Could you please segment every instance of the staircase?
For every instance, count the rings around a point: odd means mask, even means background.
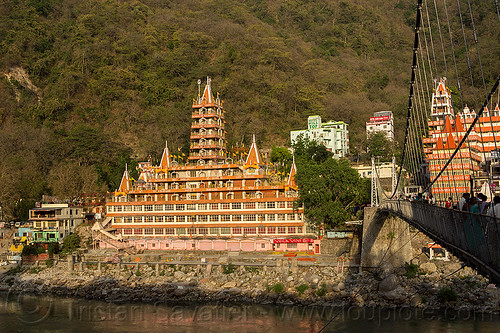
[[[118,250],[122,250],[129,254],[135,254],[136,250],[127,243],[128,242],[123,242],[122,239],[121,234],[116,235],[107,231],[113,228],[103,229],[111,222],[112,218],[108,216],[102,223],[97,221],[92,228],[92,231],[96,231],[98,233],[95,237],[96,240],[102,241],[109,245]]]

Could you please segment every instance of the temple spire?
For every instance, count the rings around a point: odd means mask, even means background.
[[[293,160],[287,183],[287,186],[294,188],[296,188],[297,187],[295,179],[295,176],[297,172],[296,164],[295,163],[295,157],[293,154]]]
[[[166,139],[165,145],[160,164],[160,168],[163,169],[169,168],[171,166],[170,155],[169,153],[167,140]]]
[[[260,156],[260,155],[257,148],[255,134],[253,134],[252,144],[248,153],[247,159],[246,160],[245,165],[258,165],[262,163]]]
[[[201,103],[211,104],[214,103],[214,98],[211,89],[211,78],[209,77],[207,77],[207,83],[204,90],[201,100]]]
[[[126,163],[125,168],[125,170],[122,177],[118,191],[119,192],[128,192],[130,188],[130,179],[128,171],[128,166]]]

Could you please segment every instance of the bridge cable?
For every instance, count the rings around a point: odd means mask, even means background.
[[[442,34],[440,21],[438,11],[436,0],[434,0],[434,6],[436,15],[436,19],[438,24],[440,37],[441,47],[443,55],[443,59],[445,68],[445,74],[447,79],[450,80],[446,58],[445,48],[444,43],[444,39]],[[453,163],[451,169],[447,169],[446,172],[449,180],[450,176],[450,172],[455,191],[456,193],[457,185],[456,187],[455,175],[453,175]],[[453,100],[451,94],[451,89],[450,92],[450,98],[452,106],[452,111],[454,115]],[[462,173],[465,181],[465,170],[461,166]],[[450,29],[447,9],[446,11],[446,15],[448,22],[448,29]],[[446,119],[447,118],[443,118],[443,128],[445,127]],[[460,160],[463,166],[463,159],[460,153]],[[458,80],[458,72],[457,75],[457,86],[459,85]],[[450,194],[452,194],[452,190],[450,188]],[[435,165],[439,165],[439,163],[435,163]],[[459,196],[457,194],[457,202]],[[447,8],[445,3],[444,5],[446,9]],[[436,76],[436,81],[438,78]],[[472,160],[471,163],[472,165]]]
[[[478,105],[475,88],[474,83],[474,79],[471,62],[470,60],[469,49],[466,36],[465,30],[465,26],[463,20],[461,8],[459,0],[457,0],[458,9],[460,20],[464,42],[465,51],[467,60],[467,65],[471,82],[472,87],[472,91],[474,99],[475,109],[476,110],[478,109]],[[484,141],[483,130],[481,123],[478,126],[478,128],[481,140],[482,150],[482,159],[486,160]],[[486,97],[486,86],[484,82],[484,74],[482,70],[482,65],[481,68],[481,72],[483,80],[484,85],[485,95]],[[478,38],[477,37],[474,27],[474,39]],[[473,166],[472,159],[472,153],[471,156],[471,167]],[[471,187],[471,191],[473,190]],[[480,58],[479,61],[480,63]]]
[[[415,72],[417,53],[420,27],[421,19],[422,0],[417,0],[417,8],[415,28],[414,38],[413,55],[411,76],[410,83],[410,91],[408,99],[407,117],[406,122],[405,136],[403,145],[403,149],[401,157],[400,168],[398,175],[395,189],[391,196],[392,199],[397,192],[397,188],[400,182],[406,153],[409,128],[409,124],[411,115],[413,92],[413,86],[415,79]]]
[[[500,21],[500,12],[498,2],[498,0],[494,0],[496,11],[498,17],[499,23]]]
[[[437,5],[436,0],[433,0],[434,4],[435,11],[439,34],[441,43],[441,47],[442,51],[444,64],[446,76],[448,77],[448,69],[446,60],[446,56],[445,51],[443,39],[441,28],[441,25],[439,17]]]
[[[492,88],[480,110],[476,115],[476,116],[468,129],[466,133],[455,150],[450,157],[443,168],[442,168],[440,172],[426,189],[426,191],[430,188],[441,175],[448,166],[459,150],[467,138],[482,114],[484,109],[488,104],[493,94],[498,87],[500,80],[500,76],[498,76]]]
[[[432,36],[432,27],[430,23],[430,18],[427,3],[427,1],[425,1],[425,11],[427,20],[427,24],[429,31],[429,44],[431,45],[432,57],[433,62],[435,71],[435,77],[438,77],[438,71],[436,61],[436,57],[435,53],[434,44]],[[426,49],[427,47],[427,39],[425,39],[426,45]],[[424,33],[424,38],[425,36],[425,28],[423,29]],[[430,66],[431,70],[431,74],[433,72],[432,70],[432,66]],[[429,66],[430,64],[430,58],[429,60]],[[424,23],[425,25],[425,21],[424,19]]]
[[[455,71],[457,83],[457,87],[459,94],[461,106],[461,110],[464,109],[463,105],[462,90],[460,82],[460,77],[458,71],[457,63],[455,54],[455,50],[453,40],[448,12],[448,8],[446,4],[446,0],[443,0],[445,11],[447,23],[449,37],[451,49],[452,50],[453,60]],[[469,152],[469,159],[472,166],[472,153],[469,141],[468,139],[467,144],[467,148]],[[464,163],[462,154],[459,154],[460,165],[461,163],[462,167]],[[465,169],[461,167],[462,174],[464,178],[464,183],[466,179]],[[457,188],[455,180],[455,176],[453,175],[454,186],[455,190]],[[460,114],[464,112],[457,112],[456,117],[460,118]],[[452,107],[454,110],[454,103],[453,98],[451,98]],[[457,201],[460,199],[460,195],[455,191],[457,195]],[[464,122],[466,125],[466,120],[464,116]],[[455,127],[456,125],[456,118],[455,120]],[[451,96],[451,89],[450,94]]]
[[[477,33],[474,20],[470,1],[468,0],[468,4],[471,22],[473,29],[473,33],[474,39],[478,60],[478,62],[481,74],[484,91],[486,98],[487,92],[485,78],[480,55],[478,42]],[[493,136],[493,141],[496,152],[498,148],[495,136],[494,125],[493,126],[492,116],[493,108],[490,103],[490,109],[488,113],[491,129]],[[488,169],[487,170],[488,178],[488,185],[491,189],[492,176]],[[486,162],[486,152],[484,148],[484,140],[483,143],[483,153],[484,159]]]

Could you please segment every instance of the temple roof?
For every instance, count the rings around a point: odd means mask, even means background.
[[[445,78],[441,78],[439,83],[436,89],[436,91],[438,91],[442,93],[447,91],[445,84],[446,79]]]
[[[451,123],[450,118],[447,116],[446,116],[444,129],[443,130],[444,133],[450,133],[454,132],[453,127]]]
[[[208,76],[207,79],[207,83],[204,90],[201,100],[201,104],[210,104],[214,103],[214,98],[211,89],[211,80]]]
[[[262,163],[262,161],[259,154],[256,143],[255,134],[253,136],[252,144],[248,153],[248,155],[245,164],[246,166],[251,165],[257,165]]]
[[[293,158],[293,160],[290,172],[287,183],[287,186],[294,188],[298,185],[296,185],[295,176],[297,171],[295,162],[295,158]]]
[[[447,138],[446,145],[445,143],[444,149],[456,149],[457,147],[457,143],[456,145],[455,139],[451,133],[450,133]]]
[[[160,164],[160,168],[163,169],[167,168],[171,166],[170,156],[168,148],[167,141],[165,143],[165,147],[163,152]]]
[[[434,148],[434,150],[443,150],[444,148],[444,146],[443,141],[441,137],[438,137],[436,144]]]
[[[130,178],[129,176],[127,164],[126,164],[124,173],[123,174],[120,184],[119,189],[118,187],[118,192],[125,192],[129,191],[130,187]]]
[[[455,124],[455,128],[456,132],[465,132],[465,130],[463,126],[461,118],[458,115],[456,118]]]

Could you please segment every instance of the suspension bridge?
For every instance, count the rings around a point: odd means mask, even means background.
[[[392,189],[384,190],[381,186],[376,164],[372,160],[372,206],[378,206],[380,210],[394,214],[428,236],[467,264],[496,283],[500,283],[500,203],[495,210],[493,197],[498,193],[500,174],[500,147],[499,68],[493,68],[483,55],[498,51],[498,33],[500,29],[500,14],[498,0],[485,1],[481,3],[481,9],[493,13],[493,23],[487,28],[497,39],[484,42],[480,38],[486,36],[485,31],[479,31],[475,21],[480,20],[477,4],[472,5],[470,0],[418,0],[416,8],[415,33],[404,141],[398,163],[394,163]],[[408,185],[418,188],[420,193],[417,198],[408,198],[404,190]],[[456,206],[464,193],[469,193],[472,198],[464,205]],[[483,201],[477,204],[475,198],[478,193],[484,194]],[[454,203],[449,207],[444,207],[447,200]]]

